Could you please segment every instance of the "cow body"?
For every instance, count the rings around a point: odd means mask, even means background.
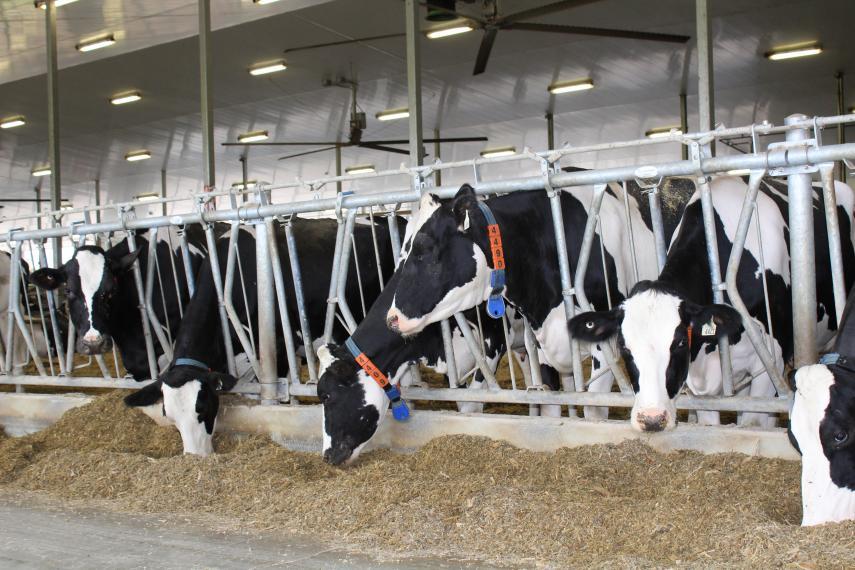
[[[205,261],[197,275],[196,291],[185,310],[185,315],[176,339],[172,364],[155,382],[125,399],[130,406],[149,405],[161,399],[170,400],[171,417],[181,431],[185,452],[205,455],[211,452],[210,441],[214,428],[218,404],[217,392],[232,387],[237,380],[226,373],[227,363],[224,347],[224,334],[231,335],[233,345],[240,346],[232,326],[225,333],[220,325],[216,292],[210,262]],[[317,335],[322,331],[327,308],[327,294],[331,276],[337,226],[336,221],[327,219],[310,220],[297,218],[293,223],[293,231],[302,268],[304,297],[311,335]],[[257,344],[258,338],[255,239],[253,228],[244,226],[238,232],[235,245],[242,267],[246,291],[241,291],[240,280],[236,277],[231,299],[241,323],[252,324],[251,332]],[[299,323],[285,230],[281,224],[274,224],[275,235],[285,286],[290,323]],[[374,255],[363,255],[360,260],[361,287],[367,304],[373,302],[381,288]],[[376,230],[383,275],[391,275],[393,263],[386,219],[378,222]],[[360,287],[355,263],[351,258],[345,298],[351,307],[360,306]],[[367,252],[373,249],[371,227],[359,224],[353,229],[358,251]],[[283,377],[289,372],[283,335],[277,335],[278,376]],[[224,261],[228,253],[229,240],[219,240],[218,245],[219,258]],[[341,341],[346,335],[342,326],[334,327],[334,338]],[[226,264],[221,262],[221,278],[225,279]],[[277,310],[277,328],[281,327],[280,316]],[[197,413],[200,408],[205,410],[205,414]]]
[[[616,336],[636,393],[632,416],[632,426],[643,431],[655,431],[674,427],[676,420],[675,397],[685,382],[699,395],[720,395],[722,382],[718,365],[717,340],[726,337],[731,341],[734,373],[759,374],[752,383],[750,394],[756,396],[774,395],[772,383],[760,364],[746,335],[741,334],[741,318],[731,307],[713,303],[699,195],[695,193],[686,209],[681,224],[669,250],[666,264],[658,280],[639,283],[628,298],[613,311],[585,313],[570,320],[571,333],[582,340],[601,342]],[[793,354],[792,312],[789,267],[789,236],[786,220],[787,205],[782,183],[765,179],[758,194],[757,207],[760,231],[752,223],[737,275],[737,286],[751,315],[766,334],[780,371]],[[837,327],[831,283],[830,266],[821,193],[815,191],[814,203],[815,249],[817,284],[817,340],[820,347],[828,343]],[[717,239],[721,266],[726,268],[747,186],[742,179],[723,177],[711,181]],[[850,285],[855,277],[855,255],[851,225],[853,194],[848,186],[838,182],[837,191],[846,284]],[[764,263],[771,313],[767,315],[762,282],[761,257]],[[755,415],[743,416],[762,424],[764,416]],[[772,324],[772,331],[767,328],[767,316]]]
[[[855,519],[855,295],[850,294],[832,354],[823,358],[823,363],[802,367],[793,373],[792,380],[795,395],[790,417],[790,436],[802,456],[802,470],[801,483],[804,526]]]
[[[11,262],[11,255],[6,252],[0,252],[0,313],[3,317],[0,321],[0,340],[2,340],[2,353],[0,357],[5,362],[6,351],[10,341],[14,343],[13,350],[12,369],[10,373],[18,375],[23,373],[23,368],[29,361],[30,355],[23,336],[15,323],[12,339],[8,337],[7,320],[9,305]],[[49,343],[45,336],[41,323],[34,322],[30,329],[34,345],[40,358],[48,358],[50,347],[54,342]],[[29,316],[25,309],[22,302],[28,302],[25,291],[17,301],[20,310],[25,319]],[[22,261],[22,271],[26,276],[27,270],[26,263]]]

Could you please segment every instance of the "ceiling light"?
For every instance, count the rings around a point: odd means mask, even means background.
[[[140,202],[149,202],[159,200],[161,196],[155,192],[145,193],[136,195],[134,199]]]
[[[807,44],[792,45],[773,49],[765,54],[767,58],[774,61],[816,55],[822,52],[822,48],[820,44],[816,43],[809,43]]]
[[[349,167],[344,170],[348,174],[359,174],[374,173],[375,169],[374,165],[370,164],[366,165],[362,165]]]
[[[244,190],[244,185],[243,181],[233,182],[231,186],[233,189]],[[246,188],[255,188],[259,183],[255,180],[246,180]]]
[[[285,70],[287,67],[283,59],[278,61],[261,63],[253,65],[249,70],[249,73],[254,76],[267,74]]]
[[[81,52],[87,52],[107,47],[117,43],[113,34],[108,35],[102,36],[81,42],[76,45],[76,49]]]
[[[392,109],[386,110],[376,113],[375,118],[381,121],[387,121],[405,118],[409,117],[409,112],[408,108],[399,108],[397,109]]]
[[[51,165],[44,165],[33,168],[31,174],[36,177],[46,176],[51,174]]]
[[[277,2],[280,0],[253,0],[253,3],[258,5],[262,5],[271,4],[275,2]]]
[[[47,10],[47,4],[46,0],[35,0],[35,7],[43,10]],[[54,5],[58,7],[76,2],[78,0],[55,0]]]
[[[588,78],[580,80],[556,82],[552,84],[548,87],[548,91],[553,94],[558,94],[588,90],[594,87],[593,81]]]
[[[141,94],[137,91],[129,91],[116,94],[111,97],[110,102],[114,105],[120,105],[138,101],[141,100]]]
[[[497,157],[510,156],[516,154],[516,150],[515,147],[510,146],[508,147],[503,147],[491,149],[487,149],[480,152],[480,156],[484,158],[493,158]]]
[[[243,143],[247,143],[267,140],[269,138],[267,130],[259,130],[242,134],[237,137],[238,142]]]
[[[468,23],[461,24],[450,27],[440,28],[427,31],[426,36],[430,39],[437,39],[465,33],[472,31],[474,29],[472,25]]]
[[[125,155],[125,159],[129,162],[134,162],[139,161],[146,160],[151,158],[151,152],[142,148],[141,150],[131,151]]]
[[[726,175],[733,176],[745,176],[750,175],[751,171],[750,169],[736,169],[732,170],[726,171]]]
[[[667,127],[659,127],[651,129],[645,132],[645,136],[650,139],[665,138],[669,137],[673,134],[674,135],[683,135],[681,128],[678,126],[669,126]]]
[[[0,128],[4,129],[8,129],[20,126],[26,124],[23,116],[19,115],[17,116],[5,118],[0,121]]]

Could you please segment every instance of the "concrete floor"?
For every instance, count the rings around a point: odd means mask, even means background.
[[[485,566],[434,559],[423,559],[400,561],[380,561],[366,555],[355,555],[306,538],[268,533],[264,535],[229,532],[217,532],[196,523],[168,520],[157,517],[118,514],[91,508],[68,507],[40,500],[0,495],[0,567],[5,570],[30,568],[71,570],[104,568],[117,569],[136,568],[180,569],[271,568],[330,569],[397,568],[418,570],[432,568],[481,568]]]

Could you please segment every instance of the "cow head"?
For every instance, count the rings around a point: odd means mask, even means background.
[[[357,365],[348,351],[340,347],[330,345],[320,347],[318,354],[321,365],[321,375],[316,389],[323,408],[323,459],[333,465],[348,463],[356,459],[364,447],[377,430],[386,413],[389,403],[382,388]]]
[[[803,525],[807,526],[845,520],[855,519],[855,371],[845,366],[817,364],[800,368],[796,371],[792,380],[795,393],[789,428],[791,438],[802,455],[802,481]]]
[[[701,306],[690,301],[672,289],[653,282],[640,282],[620,306],[612,310],[582,313],[569,321],[570,335],[578,339],[590,342],[602,342],[615,336],[635,393],[635,399],[631,415],[631,426],[640,431],[653,432],[673,428],[676,424],[676,410],[675,399],[686,380],[691,361],[707,343],[716,343],[719,338],[735,336],[741,331],[741,320],[739,314],[729,306],[717,304]]]
[[[485,253],[489,251],[485,218],[478,207],[475,193],[471,186],[463,185],[453,200],[441,201],[434,195],[426,194],[421,200],[418,218],[414,224],[412,233],[405,243],[404,258],[398,268],[400,278],[392,304],[387,314],[387,325],[404,336],[420,333],[428,324],[450,317],[456,312],[473,307],[488,299],[490,291],[490,270]]]
[[[233,388],[237,381],[232,375],[215,372],[208,372],[194,367],[184,366],[176,366],[161,375],[158,380],[131,394],[124,399],[127,406],[135,407],[152,405],[163,399],[163,414],[175,424],[181,435],[184,453],[206,456],[213,452],[212,438],[219,408],[219,392],[227,391]]]
[[[48,290],[54,290],[64,284],[71,320],[78,334],[76,349],[78,353],[88,355],[102,354],[112,349],[112,337],[109,328],[112,299],[117,290],[117,280],[119,275],[129,269],[137,258],[142,249],[126,254],[116,254],[95,246],[81,246],[72,259],[59,268],[42,268],[30,274],[29,281],[38,287]]]

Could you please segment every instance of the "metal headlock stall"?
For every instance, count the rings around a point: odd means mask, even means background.
[[[408,419],[410,415],[409,409],[406,403],[401,397],[401,393],[398,387],[389,382],[388,378],[377,367],[365,353],[361,351],[352,338],[348,338],[345,342],[345,346],[354,358],[356,362],[363,370],[369,376],[383,389],[390,402],[394,419],[398,421],[404,421]]]
[[[478,202],[479,207],[486,219],[488,224],[487,228],[489,244],[492,256],[493,266],[490,275],[491,292],[487,304],[487,314],[494,319],[502,318],[505,313],[505,303],[503,297],[503,292],[506,283],[505,264],[501,233],[497,222],[489,207],[483,202]]]

